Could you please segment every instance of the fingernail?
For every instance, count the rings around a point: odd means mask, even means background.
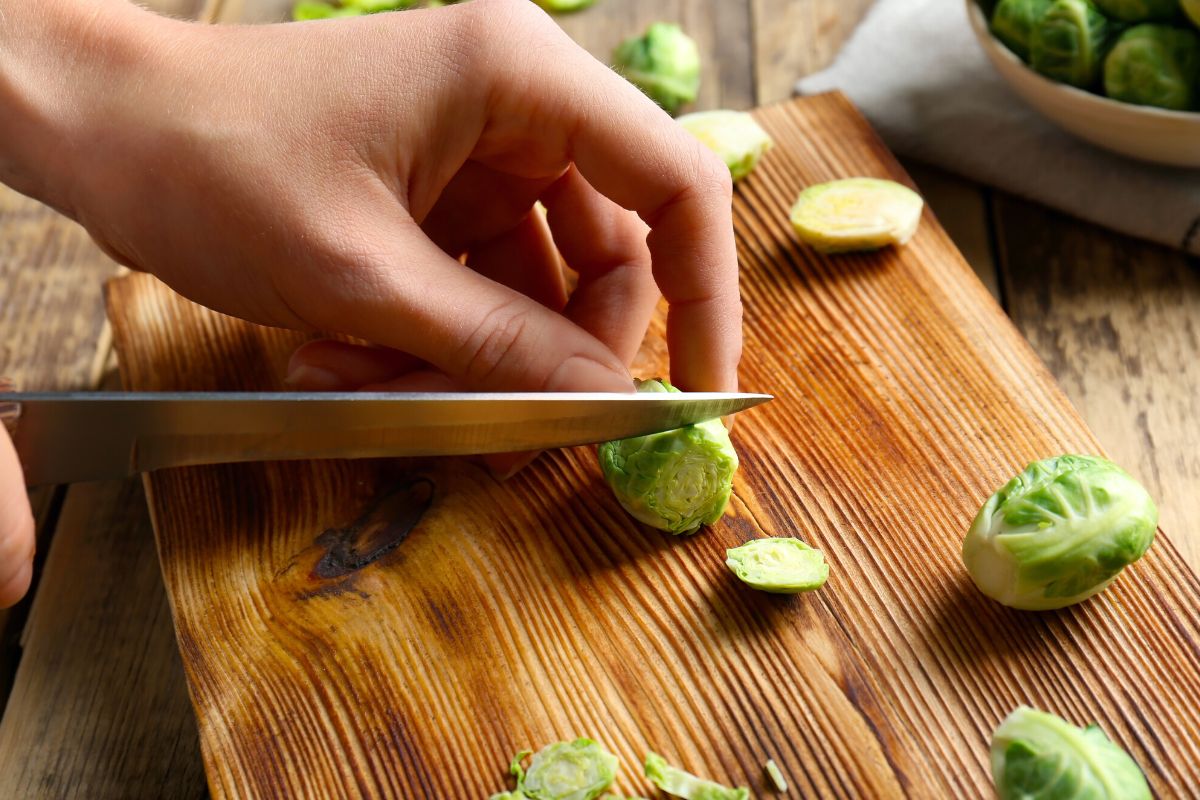
[[[294,367],[284,379],[284,383],[289,387],[315,391],[331,391],[345,388],[346,384],[339,376],[332,372],[321,368],[306,364],[301,364]]]
[[[585,356],[572,356],[562,363],[546,382],[544,389],[549,392],[565,392],[578,391],[632,393],[634,389],[632,378],[625,372],[618,372],[606,365]]]

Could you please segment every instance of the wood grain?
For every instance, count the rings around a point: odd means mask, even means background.
[[[729,517],[697,537],[677,540],[640,527],[622,512],[602,483],[590,449],[554,453],[506,484],[464,461],[276,463],[162,471],[147,478],[148,497],[212,791],[219,797],[327,796],[472,797],[498,790],[511,751],[576,735],[599,736],[626,764],[621,789],[646,791],[635,765],[650,747],[691,769],[762,790],[761,765],[773,757],[804,797],[966,797],[987,795],[986,742],[992,728],[1018,703],[1029,702],[1081,722],[1097,720],[1141,762],[1159,796],[1182,796],[1200,783],[1199,583],[1166,536],[1109,591],[1083,606],[1050,614],[1017,613],[993,604],[971,589],[958,556],[962,533],[985,496],[1031,459],[1063,451],[1099,451],[1099,445],[931,216],[909,248],[826,260],[794,242],[783,211],[802,185],[849,172],[907,178],[842,97],[822,96],[757,112],[779,146],[737,193],[734,205],[746,311],[745,387],[776,392],[778,401],[744,416],[734,436],[744,459]],[[274,388],[295,334],[252,326],[197,308],[138,274],[111,284],[109,306],[125,382],[130,389]],[[723,549],[762,534],[797,534],[825,550],[834,572],[826,589],[809,597],[779,598],[747,591],[724,571]],[[412,528],[402,522],[424,497],[430,481],[433,504]]]

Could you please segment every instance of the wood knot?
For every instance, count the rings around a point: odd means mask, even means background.
[[[313,577],[324,579],[340,578],[362,569],[398,548],[418,524],[433,502],[435,485],[429,478],[420,477],[401,483],[386,490],[348,527],[327,529],[315,539],[315,544],[326,551],[312,570]]]

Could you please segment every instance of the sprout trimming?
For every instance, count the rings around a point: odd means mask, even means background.
[[[655,753],[648,753],[645,759],[645,773],[652,783],[665,793],[686,800],[749,800],[749,791],[746,787],[733,788],[699,777],[672,766],[661,756]]]

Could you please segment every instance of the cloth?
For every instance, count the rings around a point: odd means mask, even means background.
[[[1110,154],[1059,130],[1015,95],[987,60],[971,30],[963,0],[878,0],[830,68],[801,80],[796,87],[801,95],[840,89],[860,108],[895,152],[1027,198],[1113,230],[1200,255],[1200,170],[1156,166]]]

